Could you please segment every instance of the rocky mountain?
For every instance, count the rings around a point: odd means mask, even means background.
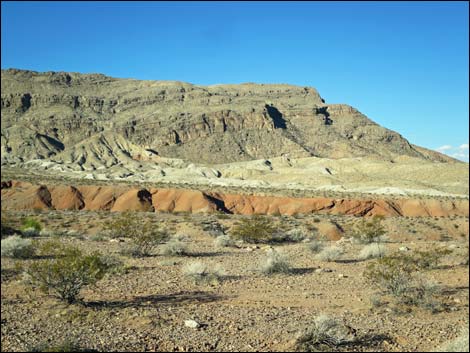
[[[200,86],[176,81],[142,81],[131,79],[117,79],[98,74],[84,74],[60,72],[39,72],[10,69],[1,71],[1,141],[2,165],[21,165],[32,160],[50,160],[57,163],[74,164],[86,169],[109,168],[115,165],[133,163],[138,165],[140,161],[157,157],[182,159],[189,162],[215,164],[264,159],[283,156],[287,158],[324,157],[332,159],[362,157],[388,161],[404,156],[428,161],[449,162],[454,160],[441,154],[411,144],[399,134],[378,125],[354,108],[344,104],[327,104],[314,88],[279,84],[253,84]]]

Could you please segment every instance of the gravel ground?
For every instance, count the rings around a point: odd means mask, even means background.
[[[318,314],[328,314],[356,330],[356,344],[340,347],[340,351],[430,351],[440,344],[458,336],[462,327],[468,325],[469,305],[469,267],[460,265],[461,259],[458,254],[464,247],[463,240],[455,239],[444,243],[423,238],[413,241],[396,239],[386,247],[393,250],[406,245],[412,250],[424,248],[437,244],[454,245],[455,251],[438,269],[425,272],[426,277],[434,280],[445,289],[439,299],[446,304],[446,310],[435,314],[417,307],[397,312],[391,304],[373,308],[370,299],[376,291],[364,280],[362,273],[369,262],[356,260],[362,246],[348,243],[339,243],[346,251],[339,262],[319,262],[303,243],[275,245],[288,257],[294,270],[292,274],[263,275],[257,271],[268,247],[264,245],[217,249],[213,246],[213,238],[201,230],[198,217],[172,216],[168,218],[177,232],[187,235],[190,255],[178,257],[159,255],[137,259],[121,256],[129,268],[125,274],[107,276],[94,287],[82,290],[83,304],[67,305],[38,291],[31,291],[21,280],[21,274],[17,273],[14,260],[2,258],[1,307],[1,335],[2,351],[26,351],[45,343],[50,345],[59,344],[68,339],[76,342],[80,347],[102,351],[290,351],[295,338]],[[218,284],[195,284],[182,274],[183,265],[196,261],[223,267],[226,275]],[[118,255],[128,242],[92,241],[93,223],[81,223],[85,237],[60,237],[61,241],[78,245],[86,251],[97,250]],[[184,320],[196,320],[201,327],[195,328],[186,327]],[[59,216],[61,222],[72,216],[77,219],[73,212]],[[293,224],[306,221],[292,219]],[[36,260],[21,260],[25,263]]]

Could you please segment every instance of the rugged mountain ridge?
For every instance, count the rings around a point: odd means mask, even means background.
[[[20,165],[33,159],[48,159],[60,163],[76,163],[96,168],[127,163],[137,155],[156,155],[201,163],[225,163],[275,157],[298,158],[311,156],[332,158],[367,157],[390,161],[400,155],[432,161],[446,162],[454,160],[440,154],[412,145],[399,134],[378,125],[352,107],[342,104],[327,104],[314,88],[279,84],[253,84],[200,86],[174,81],[142,81],[130,79],[117,79],[98,74],[85,74],[58,72],[37,73],[33,71],[10,69],[1,72],[1,144],[3,165]],[[106,143],[110,140],[119,142],[120,149]]]

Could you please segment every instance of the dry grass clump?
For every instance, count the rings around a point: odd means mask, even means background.
[[[339,260],[342,255],[345,251],[341,248],[336,246],[331,246],[326,248],[325,248],[318,253],[315,258],[321,261],[332,262]]]
[[[337,321],[337,320],[326,315],[321,315],[313,319],[311,324],[304,333],[301,334],[297,337],[295,347],[296,345],[297,350],[310,352],[323,351],[335,351],[338,347],[346,345],[353,342],[355,339],[355,331]]]
[[[30,239],[24,239],[17,235],[13,235],[1,240],[1,256],[6,257],[22,259],[29,258],[33,256],[35,252],[35,247],[33,243]]]
[[[375,258],[380,258],[384,256],[386,252],[386,248],[380,244],[378,243],[371,243],[373,244],[368,244],[363,247],[359,254],[359,259],[364,260]]]
[[[194,262],[186,264],[183,268],[182,271],[185,277],[191,279],[195,284],[206,283],[218,283],[226,273],[221,267],[217,266],[210,266],[201,262]]]
[[[278,273],[290,273],[292,270],[290,265],[285,255],[280,253],[274,249],[269,249],[269,250],[263,263],[261,264],[260,269],[261,272],[268,275]]]
[[[169,241],[161,246],[161,251],[159,252],[163,255],[170,256],[180,256],[187,255],[188,253],[188,245],[179,237],[172,237]]]
[[[467,325],[462,331],[460,335],[455,339],[446,343],[439,347],[436,351],[439,352],[469,352],[469,329]]]

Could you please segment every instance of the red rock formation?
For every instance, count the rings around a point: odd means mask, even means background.
[[[196,213],[220,211],[229,213],[249,215],[254,214],[283,214],[287,215],[312,213],[341,214],[360,216],[382,215],[387,216],[444,216],[469,216],[469,200],[429,199],[401,199],[393,200],[310,198],[303,198],[206,193],[196,190],[174,189],[141,189],[119,186],[50,186],[52,187],[34,185],[24,182],[2,182],[1,196],[2,202],[2,208],[13,209],[71,209],[124,211],[128,210],[166,212],[187,212]]]

